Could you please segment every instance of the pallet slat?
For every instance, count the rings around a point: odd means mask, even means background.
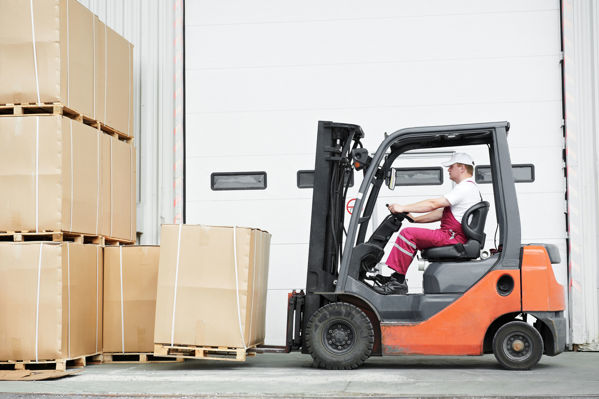
[[[106,363],[169,363],[182,362],[185,360],[181,357],[174,358],[172,357],[163,357],[154,355],[154,353],[103,353],[103,362]]]
[[[131,245],[135,244],[135,241],[131,241],[127,240],[117,239],[106,237],[104,237],[104,246],[116,246],[127,245]]]
[[[80,233],[60,232],[0,232],[0,241],[16,242],[35,241],[71,242],[79,243],[104,245],[105,241],[105,237],[98,235],[84,234]]]
[[[0,241],[9,242],[45,241],[60,242],[70,242],[86,244],[93,244],[109,246],[128,245],[135,244],[135,241],[112,238],[99,235],[54,231],[41,232],[19,231],[4,231],[0,233]]]
[[[178,357],[196,359],[216,360],[235,361],[245,361],[248,356],[254,356],[256,353],[248,353],[246,348],[226,347],[198,346],[184,346],[155,344],[154,354],[158,356],[171,357]]]
[[[99,123],[99,127],[101,131],[118,139],[124,141],[129,142],[133,139],[131,138],[125,134],[103,123]]]
[[[59,359],[36,361],[22,361],[16,360],[0,361],[0,370],[48,370],[65,371],[69,368],[80,368],[84,367],[88,364],[100,364],[102,355],[100,354],[89,355],[66,359]]]

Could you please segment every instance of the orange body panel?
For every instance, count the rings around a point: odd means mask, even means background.
[[[426,321],[415,324],[407,324],[381,325],[381,335],[383,355],[415,354],[446,355],[479,355],[483,353],[483,344],[485,333],[492,322],[499,317],[507,313],[521,312],[520,270],[497,270],[489,273],[453,303]],[[501,296],[496,289],[498,279],[505,274],[512,276],[514,283],[514,289],[508,296]]]
[[[561,311],[565,309],[564,288],[556,280],[548,254],[543,246],[527,246],[523,248],[522,263],[522,305],[523,311]]]

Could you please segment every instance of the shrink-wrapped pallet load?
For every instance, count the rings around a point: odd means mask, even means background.
[[[113,246],[104,248],[104,317],[103,352],[112,353],[151,353],[154,349],[154,332],[156,293],[160,246]]]
[[[94,245],[52,242],[33,242],[29,243],[0,243],[0,361],[42,362],[71,359],[98,353],[102,351],[102,247]]]
[[[199,225],[162,225],[154,342],[159,347],[185,346],[246,348],[262,344],[264,340],[267,285],[271,234],[257,229],[237,227],[218,227]],[[165,355],[169,353],[155,351],[156,355]]]
[[[68,118],[59,116],[38,116],[34,117],[0,117],[0,139],[3,144],[0,148],[0,188],[5,199],[0,206],[0,230],[26,232],[60,231],[99,235],[127,241],[135,241],[135,151],[133,145],[104,134],[98,130]]]

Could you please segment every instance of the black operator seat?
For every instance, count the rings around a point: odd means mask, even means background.
[[[469,208],[465,213],[462,219],[462,229],[467,239],[467,243],[436,247],[432,247],[421,251],[422,257],[431,262],[437,261],[454,260],[458,261],[463,260],[470,260],[478,258],[485,242],[486,235],[484,230],[487,214],[490,206],[488,201],[482,201]]]

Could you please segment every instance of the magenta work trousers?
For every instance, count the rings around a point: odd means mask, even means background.
[[[433,230],[424,228],[409,227],[401,230],[388,258],[386,264],[397,273],[405,275],[417,251],[429,248],[450,245],[467,242],[466,238],[461,229],[461,224],[454,217],[448,207],[444,209],[443,216],[441,220],[441,228]]]

